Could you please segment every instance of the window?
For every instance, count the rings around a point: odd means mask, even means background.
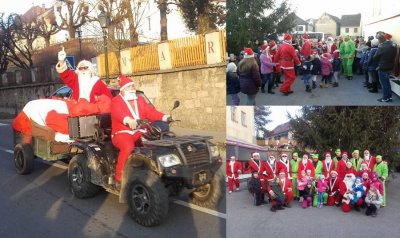
[[[242,126],[247,127],[246,124],[246,113],[242,111],[241,112],[241,122]]]
[[[345,33],[349,33],[349,28],[345,28]]]
[[[358,28],[354,28],[354,33],[358,33]]]
[[[232,121],[236,122],[235,118],[236,116],[236,107],[232,106],[231,107],[231,121]]]

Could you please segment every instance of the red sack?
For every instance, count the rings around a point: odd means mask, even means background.
[[[45,120],[46,120],[46,125],[54,130],[54,131],[59,132],[63,134],[69,134],[68,119],[68,115],[66,114],[62,114],[58,113],[54,110],[52,110],[48,112],[48,113]]]

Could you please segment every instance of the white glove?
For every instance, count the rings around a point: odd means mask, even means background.
[[[62,50],[58,52],[58,60],[61,61],[65,61],[66,57],[66,53],[64,49],[64,47],[62,47]]]
[[[123,123],[127,125],[132,129],[136,129],[137,125],[137,121],[134,119],[129,117],[127,118],[126,118],[124,122],[126,123]]]

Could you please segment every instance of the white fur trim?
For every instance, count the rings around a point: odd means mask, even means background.
[[[62,73],[68,69],[66,62],[65,61],[62,63],[58,63],[56,66],[56,70],[58,73]]]
[[[121,86],[120,91],[124,90],[125,88],[129,86],[134,85],[134,84],[133,80],[132,82],[130,82],[126,84],[122,87]]]

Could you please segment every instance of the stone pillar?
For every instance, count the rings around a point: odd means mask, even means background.
[[[132,73],[132,68],[133,70],[132,61],[132,51],[130,47],[129,49],[128,49],[121,51],[120,61],[121,63],[121,73],[125,75],[133,74]]]
[[[170,52],[169,47],[169,43],[162,43],[158,44],[158,56],[160,68],[160,70],[172,69],[171,55]]]
[[[206,59],[207,64],[213,64],[222,63],[222,55],[223,53],[220,46],[222,45],[221,42],[221,36],[219,32],[214,32],[205,35]]]

